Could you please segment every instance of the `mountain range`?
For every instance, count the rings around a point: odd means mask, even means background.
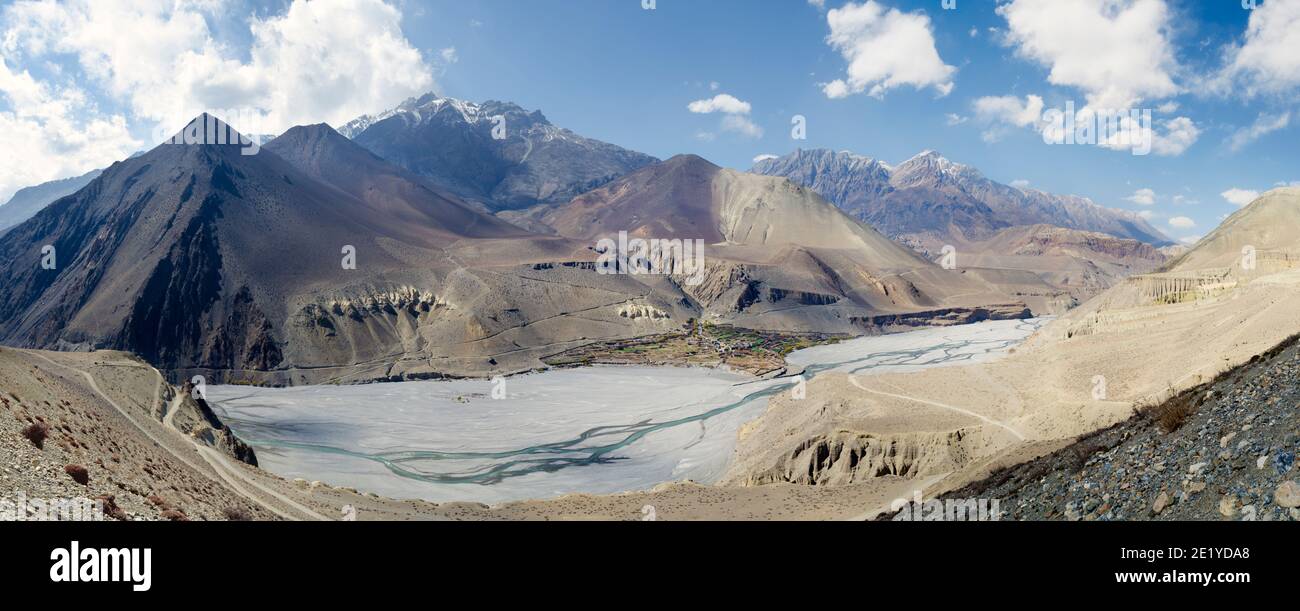
[[[1032,189],[1012,187],[989,179],[972,167],[950,161],[935,151],[927,150],[896,166],[851,153],[820,150],[798,150],[784,157],[762,160],[751,169],[758,174],[783,176],[810,187],[852,215],[876,227],[885,234],[926,250],[939,250],[933,246],[952,243],[954,236],[968,242],[988,239],[998,231],[1012,226],[1045,225],[1102,233],[1163,247],[1173,242],[1134,212],[1102,207],[1083,197],[1056,195]]]
[[[52,181],[21,189],[15,193],[9,201],[0,207],[0,235],[6,230],[23,222],[57,199],[75,193],[100,174],[103,170],[93,170],[80,176]]]
[[[1051,284],[1068,291],[1081,301],[1101,291],[1125,276],[1158,268],[1166,259],[1160,249],[1173,243],[1135,212],[1102,207],[1085,198],[1052,194],[1033,189],[1012,187],[989,179],[972,167],[952,162],[935,151],[925,151],[896,166],[853,153],[818,150],[800,150],[783,157],[756,162],[753,173],[787,177],[816,191],[848,213],[929,257],[936,257],[949,245],[959,254],[958,265],[1034,271]]]
[[[565,203],[577,195],[658,160],[653,157],[585,137],[551,124],[540,111],[527,111],[514,103],[489,101],[480,104],[429,94],[408,100],[392,110],[355,119],[338,131],[376,154],[451,191],[458,196],[488,211],[515,210],[542,204]]]
[[[83,189],[53,203],[0,238],[0,271],[7,280],[7,300],[0,304],[0,343],[65,351],[110,348],[134,352],[177,378],[199,373],[213,380],[280,384],[463,375],[532,369],[546,356],[595,341],[656,334],[696,317],[759,328],[859,332],[878,330],[902,315],[912,322],[1024,314],[1027,306],[995,278],[943,270],[842,213],[811,191],[781,179],[728,171],[691,156],[651,165],[549,212],[558,235],[534,234],[480,210],[445,187],[382,158],[324,125],[295,127],[247,156],[236,144],[168,144],[109,167]],[[681,277],[597,273],[594,237],[618,230],[637,231],[652,201],[656,237],[707,240],[705,281],[689,286]],[[191,122],[185,133],[213,133],[232,128],[205,114]]]

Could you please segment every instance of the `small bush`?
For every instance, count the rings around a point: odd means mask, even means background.
[[[77,465],[68,465],[65,467],[65,471],[76,483],[83,485],[88,485],[89,481],[89,473],[85,466]]]
[[[107,516],[120,521],[129,521],[129,517],[124,510],[117,505],[115,501],[115,496],[111,495],[102,495],[96,498],[102,502],[103,511]]]
[[[179,522],[188,521],[188,517],[181,511],[174,509],[169,509],[162,512],[161,516],[165,519]]]
[[[223,510],[224,515],[228,521],[252,521],[252,516],[247,511],[242,508],[234,507],[228,507]]]
[[[43,450],[44,441],[48,436],[49,426],[42,422],[36,422],[26,427],[22,430],[22,434],[37,448]]]
[[[1148,408],[1149,415],[1164,433],[1171,433],[1178,430],[1197,410],[1200,404],[1197,400],[1195,392],[1184,392],[1161,403]]]

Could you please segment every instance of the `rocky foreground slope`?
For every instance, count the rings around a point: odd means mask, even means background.
[[[271,510],[239,493],[237,486],[224,482],[218,471],[235,472],[257,462],[252,450],[238,441],[202,402],[193,401],[189,393],[165,383],[160,373],[135,357],[117,352],[70,354],[0,348],[0,498],[4,511],[17,512],[16,504],[80,498],[101,502],[105,519],[132,520],[235,520],[276,518]],[[39,516],[40,509],[25,508],[14,519]]]
[[[1048,456],[996,472],[990,477],[945,495],[950,498],[999,498],[1007,520],[1300,520],[1300,473],[1294,463],[1300,447],[1300,336],[1292,339],[1216,380],[1149,407],[1133,419],[1086,437]]]

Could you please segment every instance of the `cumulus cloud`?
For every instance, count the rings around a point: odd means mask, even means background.
[[[976,114],[983,120],[991,122],[996,121],[1019,127],[1025,127],[1034,125],[1040,121],[1045,103],[1041,97],[1034,95],[1028,95],[1023,102],[1015,96],[981,97],[974,101],[973,106]]]
[[[761,154],[753,157],[753,163],[757,164],[763,161],[778,159],[779,157],[774,154]]]
[[[7,101],[12,110],[0,111],[0,204],[6,203],[18,189],[60,178],[83,173],[123,159],[143,144],[131,136],[125,117],[118,114],[104,114],[88,101],[84,92],[72,86],[57,87],[35,80],[28,71],[14,72],[0,56],[0,97]]]
[[[693,113],[702,114],[722,113],[724,115],[719,126],[720,131],[737,133],[752,138],[759,138],[764,134],[763,129],[754,123],[748,116],[752,109],[751,104],[726,93],[722,93],[713,97],[694,101],[688,104],[688,110]],[[710,141],[716,136],[708,131],[696,135],[703,140]],[[707,138],[700,137],[705,133],[709,134]]]
[[[1170,12],[1164,0],[1013,0],[997,7],[997,13],[1007,21],[1006,41],[1019,55],[1049,69],[1048,81],[1052,84],[1077,88],[1085,94],[1089,106],[1099,109],[1117,109],[1133,107],[1145,99],[1162,99],[1179,93],[1173,77],[1178,69],[1170,39]]]
[[[711,98],[694,101],[689,104],[688,108],[692,113],[705,114],[720,112],[730,114],[748,114],[751,110],[751,105],[729,94],[720,94]]]
[[[1259,197],[1259,191],[1236,188],[1232,188],[1221,193],[1221,196],[1228,202],[1240,207],[1247,206]]]
[[[1138,190],[1125,199],[1133,203],[1144,206],[1150,206],[1156,204],[1156,194],[1152,189],[1146,188]]]
[[[64,3],[19,3],[4,10],[4,35],[0,39],[4,52],[36,60],[55,53],[74,56],[83,72],[108,96],[127,105],[133,117],[154,122],[161,134],[179,128],[199,112],[240,110],[242,120],[258,124],[235,126],[250,133],[277,133],[297,124],[323,122],[339,125],[361,114],[391,107],[403,100],[434,88],[431,66],[401,33],[401,11],[383,0],[292,0],[283,13],[249,17],[251,43],[246,55],[214,38],[207,19],[227,7],[219,0],[70,0]]]
[[[1175,229],[1190,229],[1196,226],[1195,220],[1185,216],[1174,216],[1168,220],[1169,226]]]
[[[987,96],[976,99],[972,104],[975,115],[986,127],[981,137],[987,142],[995,142],[1001,140],[1009,127],[1031,127],[1038,130],[1044,106],[1043,98],[1035,95],[1028,95],[1022,102],[1017,96]]]
[[[1153,152],[1158,155],[1165,156],[1176,156],[1180,155],[1193,145],[1198,139],[1200,134],[1200,129],[1189,117],[1180,117],[1163,122],[1163,131],[1152,129],[1152,136]]]
[[[1261,113],[1251,125],[1234,132],[1227,142],[1228,148],[1234,152],[1239,151],[1251,143],[1268,134],[1288,127],[1291,116],[1290,110],[1276,114]]]
[[[827,20],[830,30],[827,43],[844,57],[848,65],[846,77],[823,84],[823,93],[833,99],[865,92],[873,97],[882,98],[889,90],[902,86],[909,86],[919,89],[932,88],[941,96],[946,96],[954,87],[952,78],[957,69],[945,63],[937,51],[930,18],[923,12],[906,13],[885,6],[873,0],[862,3],[850,3],[827,12]]]
[[[1272,0],[1262,3],[1251,11],[1246,32],[1241,43],[1228,49],[1227,64],[1216,84],[1221,91],[1227,91],[1235,84],[1240,84],[1247,96],[1261,94],[1290,92],[1300,86],[1300,54],[1295,53],[1300,46],[1300,2],[1281,0]]]

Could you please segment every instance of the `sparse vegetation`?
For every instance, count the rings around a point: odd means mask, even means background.
[[[65,466],[65,471],[76,483],[83,485],[88,485],[89,481],[89,473],[86,467],[74,464]]]
[[[1183,392],[1165,401],[1148,408],[1148,414],[1164,433],[1171,433],[1179,429],[1196,410],[1200,403],[1196,399],[1196,394],[1191,392]]]
[[[103,511],[109,517],[121,521],[128,521],[131,519],[122,508],[116,504],[114,495],[102,495],[96,498],[102,503]]]
[[[252,516],[247,511],[242,508],[236,507],[228,507],[223,510],[223,514],[228,521],[252,521]]]
[[[182,511],[175,509],[167,509],[160,514],[165,519],[172,521],[180,522],[189,521],[188,516]]]
[[[29,440],[37,449],[43,449],[45,440],[48,436],[49,426],[42,422],[36,422],[24,428],[22,431],[23,436]]]

